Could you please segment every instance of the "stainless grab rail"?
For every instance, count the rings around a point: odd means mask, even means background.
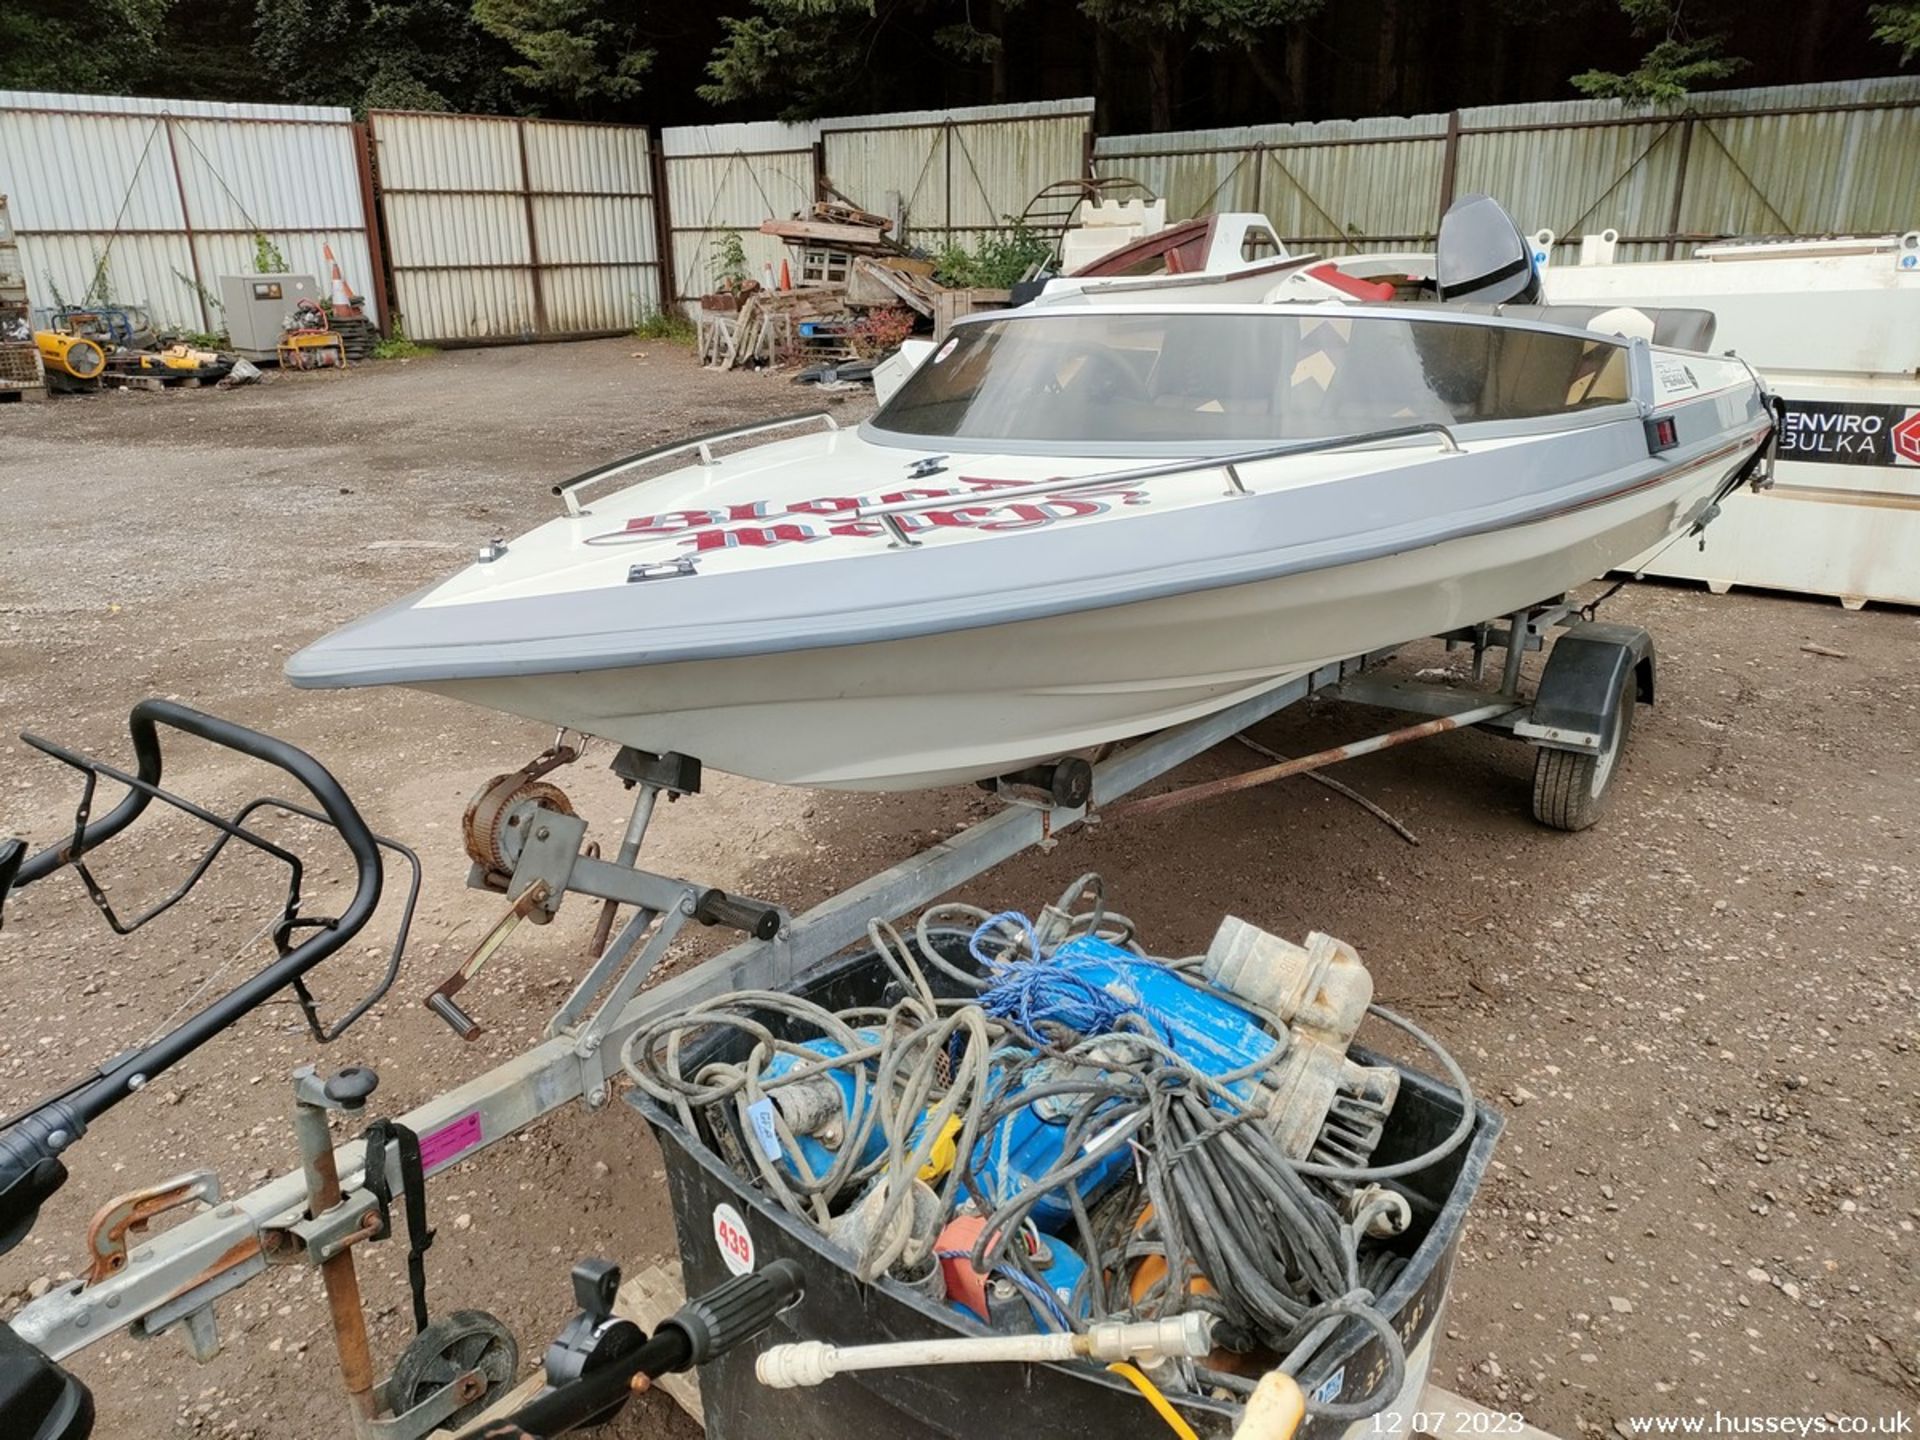
[[[562,498],[571,517],[577,518],[585,514],[575,490],[590,483],[606,479],[649,462],[689,451],[699,451],[701,465],[717,464],[708,447],[718,441],[771,431],[817,420],[824,421],[827,431],[837,431],[840,427],[830,411],[818,410],[713,431],[616,460],[582,473],[552,486],[552,493]]]
[[[993,508],[1020,499],[1211,470],[1225,470],[1230,496],[1251,494],[1238,473],[1238,466],[1286,457],[1360,447],[1427,436],[1438,436],[1444,454],[1463,453],[1449,425],[1432,422],[1324,439],[1300,442],[1225,456],[1190,459],[980,492],[959,492],[948,495],[861,506],[852,512],[852,519],[880,519],[893,537],[895,546],[918,546],[898,517],[902,515],[963,506],[970,508]]]

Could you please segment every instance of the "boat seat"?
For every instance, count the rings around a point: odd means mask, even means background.
[[[1712,344],[1717,326],[1716,316],[1709,310],[1685,307],[1611,306],[1559,304],[1532,305],[1514,304],[1477,304],[1470,302],[1446,302],[1444,309],[1543,322],[1604,333],[1640,335],[1659,346],[1706,352]],[[1634,317],[1645,317],[1645,325],[1631,323]]]

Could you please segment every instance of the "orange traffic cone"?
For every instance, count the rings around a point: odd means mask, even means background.
[[[779,271],[779,290],[784,291],[790,291],[793,287],[790,269],[788,260],[783,257]]]
[[[355,304],[344,279],[339,265],[331,249],[330,243],[323,243],[323,256],[329,267],[330,273],[330,300],[336,310],[352,310]]]

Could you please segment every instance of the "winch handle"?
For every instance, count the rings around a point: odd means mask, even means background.
[[[698,899],[693,917],[706,926],[719,925],[739,931],[764,941],[773,939],[778,933],[782,922],[778,908],[757,900],[731,895],[721,889],[707,889]]]

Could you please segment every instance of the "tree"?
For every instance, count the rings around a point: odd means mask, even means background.
[[[482,29],[511,48],[522,62],[508,66],[505,74],[541,101],[557,102],[563,109],[584,113],[637,96],[655,53],[643,43],[635,14],[643,7],[591,0],[474,0],[472,16]]]
[[[0,0],[0,88],[77,92],[125,93],[131,82],[152,69],[159,55],[158,38],[174,0]]]
[[[700,98],[717,105],[770,99],[782,104],[781,119],[796,120],[823,113],[859,84],[859,74],[870,48],[865,37],[883,25],[895,7],[889,3],[886,16],[878,12],[874,0],[751,0],[757,13],[746,17],[722,16],[723,38],[706,65],[708,81],[697,88]]]
[[[1872,34],[1875,40],[1898,47],[1900,51],[1900,64],[1904,66],[1913,62],[1920,53],[1920,0],[1893,0],[1893,3],[1880,3],[1869,6],[1869,15],[1874,27]]]
[[[362,112],[368,108],[428,110],[497,110],[509,107],[510,97],[500,74],[508,56],[503,48],[476,27],[462,0],[257,0],[253,53],[284,95],[304,103],[344,105]]]
[[[1146,66],[1151,128],[1161,130],[1172,128],[1176,58],[1187,49],[1250,55],[1263,40],[1308,19],[1321,9],[1326,0],[1079,0],[1079,8],[1090,21],[1143,54]],[[1269,75],[1265,81],[1270,89],[1279,82]]]
[[[1682,99],[1689,92],[1733,75],[1746,66],[1745,59],[1724,55],[1725,38],[1722,34],[1692,35],[1683,17],[1684,0],[1619,0],[1637,38],[1659,37],[1634,70],[1622,73],[1590,70],[1571,76],[1571,84],[1587,96],[1645,103],[1670,103]]]
[[[1004,13],[1018,7],[1021,0],[987,0],[976,8],[962,0],[749,0],[756,13],[745,17],[722,17],[723,36],[706,65],[708,81],[697,89],[699,97],[713,104],[772,101],[782,106],[781,119],[795,120],[892,102],[873,61],[877,46],[909,29],[926,37],[929,47],[961,61],[988,65],[992,74],[992,94],[1006,98]]]

